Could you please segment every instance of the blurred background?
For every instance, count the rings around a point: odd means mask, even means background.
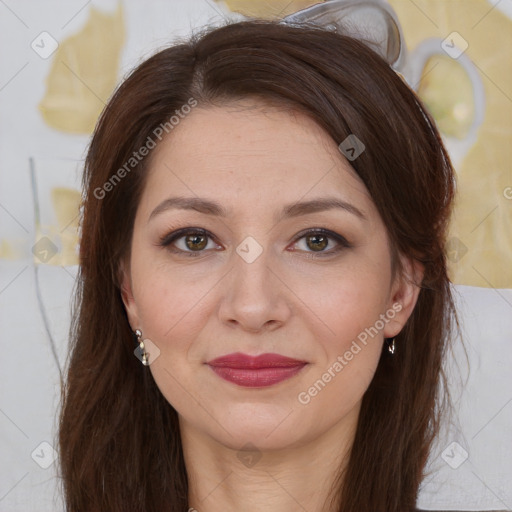
[[[88,143],[97,118],[119,81],[144,58],[205,25],[216,25],[246,17],[283,18],[319,2],[305,0],[187,0],[156,0],[146,3],[134,0],[43,0],[0,0],[0,281],[0,330],[3,348],[0,363],[0,512],[62,511],[56,456],[56,418],[60,397],[60,375],[66,360],[71,298],[77,270],[81,172]],[[418,506],[425,509],[512,510],[512,135],[512,0],[389,0],[403,45],[397,67],[434,116],[457,170],[457,203],[448,243],[448,256],[468,359],[457,341],[447,364],[456,412],[433,449]],[[343,2],[343,18],[377,32],[381,22],[371,1]]]

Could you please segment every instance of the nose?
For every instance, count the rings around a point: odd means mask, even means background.
[[[233,267],[226,277],[222,289],[221,301],[218,312],[220,320],[225,324],[231,327],[237,327],[246,331],[255,333],[275,330],[286,323],[292,314],[289,290],[279,277],[279,273],[265,251],[254,261],[248,262],[237,254],[233,254]]]

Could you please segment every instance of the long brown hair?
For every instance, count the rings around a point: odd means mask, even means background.
[[[398,350],[393,357],[382,356],[374,378],[364,396],[354,442],[346,470],[337,481],[332,504],[342,512],[403,512],[414,508],[429,450],[437,433],[442,406],[442,362],[449,337],[454,310],[443,247],[454,191],[454,172],[433,121],[417,97],[381,57],[355,39],[321,29],[287,26],[273,22],[254,20],[206,30],[161,51],[144,62],[119,86],[102,114],[90,144],[83,177],[84,198],[81,228],[80,266],[71,334],[71,351],[63,393],[59,435],[60,461],[67,511],[149,512],[186,511],[188,485],[176,412],[159,391],[149,371],[134,357],[135,339],[129,326],[120,293],[119,264],[129,253],[134,219],[150,158],[146,157],[135,165],[129,160],[166,123],[170,133],[169,118],[187,104],[210,105],[250,96],[302,111],[316,121],[338,144],[353,133],[365,144],[366,150],[351,164],[369,191],[386,226],[393,251],[422,262],[425,272],[417,304],[405,327],[395,340]]]

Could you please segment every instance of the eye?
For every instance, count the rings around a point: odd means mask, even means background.
[[[307,257],[312,258],[329,256],[339,252],[344,249],[352,247],[350,243],[342,236],[331,231],[321,228],[316,228],[300,234],[294,243],[295,244],[303,240],[302,246],[299,250],[311,253]],[[327,246],[330,249],[326,250]],[[297,249],[291,249],[294,251]]]
[[[203,228],[183,228],[167,234],[160,239],[159,245],[166,248],[171,252],[190,257],[194,257],[199,256],[208,249],[212,249],[217,250],[222,248],[213,241],[213,235]],[[346,248],[352,247],[350,243],[342,236],[332,231],[321,228],[316,228],[300,233],[295,240],[294,245],[303,245],[297,250],[307,253],[308,258],[326,257],[337,253]],[[305,243],[299,244],[303,239]],[[296,251],[297,249],[293,247],[292,251]]]
[[[201,228],[184,228],[168,234],[161,238],[159,244],[174,253],[180,253],[186,256],[190,256],[192,257],[201,255],[206,249],[217,249],[220,247],[212,241],[213,236],[207,231]],[[208,247],[209,239],[213,246]]]

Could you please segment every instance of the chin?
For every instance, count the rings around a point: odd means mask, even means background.
[[[265,426],[260,427],[252,424],[252,428],[243,429],[239,428],[230,436],[224,433],[222,439],[217,440],[227,447],[237,452],[250,451],[258,451],[265,452],[278,451],[292,448],[301,444],[300,432],[294,431],[294,435],[290,435],[290,431],[275,433],[269,436],[269,429]]]
[[[290,407],[279,406],[275,404],[244,404],[230,406],[224,411],[214,414],[220,425],[216,428],[217,424],[209,422],[209,426],[214,426],[215,430],[223,438],[223,443],[234,449],[238,450],[248,443],[253,445],[262,450],[274,450],[289,447],[300,439],[301,426],[306,422],[299,421],[296,412]],[[225,430],[220,426],[224,426]]]

